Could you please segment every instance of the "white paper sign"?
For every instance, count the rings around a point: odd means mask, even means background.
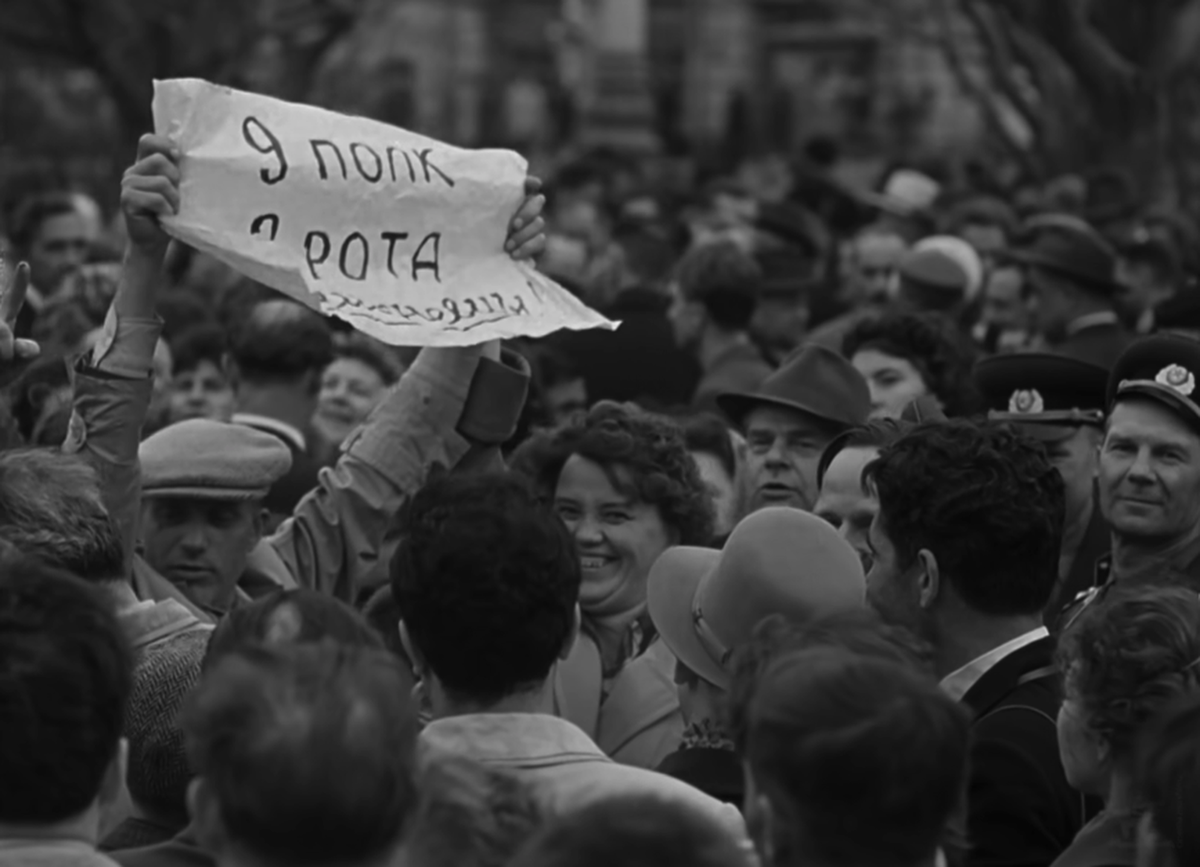
[[[181,150],[181,209],[164,227],[173,236],[212,255],[246,275],[393,345],[457,346],[522,335],[540,336],[556,330],[615,326],[526,263],[515,263],[503,249],[510,221],[524,197],[527,162],[513,151],[468,151],[374,121],[225,88],[197,79],[156,80],[153,107],[156,132],[171,137]]]

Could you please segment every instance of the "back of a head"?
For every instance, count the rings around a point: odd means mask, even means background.
[[[222,658],[204,677],[186,705],[182,719],[190,760],[200,781],[192,801],[193,820],[202,844],[217,849],[225,847],[248,855],[254,863],[309,867],[373,863],[393,852],[415,803],[414,762],[416,727],[397,661],[383,651],[324,644],[249,648]]]
[[[940,572],[967,605],[982,614],[1000,617],[1034,615],[1044,610],[1056,583],[1065,505],[1064,482],[1040,445],[1003,426],[973,424],[964,419],[921,423],[881,450],[878,458],[867,467],[868,480],[874,485],[880,504],[878,523],[895,548],[899,568],[911,566],[922,549],[932,551]]]
[[[243,378],[251,382],[264,383],[292,383],[309,374],[319,375],[335,356],[332,329],[319,314],[292,300],[274,299],[258,303],[251,311],[245,323],[238,331],[232,346],[232,356]]]
[[[652,796],[628,796],[604,800],[556,819],[545,827],[511,863],[511,867],[669,867],[741,867],[747,863],[746,856],[722,830],[686,806]]]
[[[171,341],[171,348],[173,359],[173,373],[177,375],[195,370],[201,363],[206,361],[221,369],[228,347],[227,333],[221,326],[205,322],[182,330]]]
[[[96,472],[84,457],[43,449],[16,449],[0,453],[0,538],[24,554],[38,557],[90,582],[122,580],[125,575],[125,558],[119,528],[102,503]]]
[[[247,647],[258,646],[280,647],[327,642],[350,648],[383,649],[383,641],[362,615],[345,603],[333,597],[309,589],[293,589],[276,591],[247,605],[236,607],[221,620],[210,639],[204,661],[204,669],[209,670],[227,656]]]
[[[402,863],[418,867],[505,867],[542,824],[543,816],[534,795],[515,774],[492,768],[462,757],[441,756],[426,761],[419,777],[420,803],[404,841]]]
[[[101,794],[119,747],[131,685],[131,653],[105,596],[76,578],[31,559],[0,558],[0,824],[39,826],[61,822],[81,815]]]
[[[865,608],[829,614],[807,622],[791,621],[779,614],[766,618],[755,629],[752,640],[738,649],[734,658],[734,668],[728,702],[729,732],[740,751],[744,751],[749,724],[749,714],[755,690],[763,676],[775,660],[794,652],[818,648],[841,649],[861,656],[895,663],[933,678],[932,648],[905,628],[887,623],[871,608]]]
[[[573,634],[581,574],[574,544],[562,522],[540,503],[528,483],[511,473],[469,476],[445,476],[430,483],[413,498],[405,516],[404,536],[391,565],[392,586],[408,633],[418,653],[450,695],[478,704],[491,704],[508,695],[541,685]]]
[[[688,252],[678,264],[675,276],[682,296],[687,300],[703,304],[713,322],[726,331],[743,331],[748,328],[762,290],[763,276],[760,268],[753,258],[748,255],[732,242],[724,241],[703,245]]]
[[[1195,591],[1183,587],[1117,586],[1098,603],[1087,606],[1059,638],[1058,655],[1067,697],[1077,703],[1091,731],[1105,742],[1112,761],[1124,763],[1131,759],[1140,733],[1154,717],[1175,699],[1200,692],[1200,602]]]
[[[942,692],[935,680],[896,662],[863,656],[837,648],[821,647],[788,653],[773,662],[762,677],[750,706],[748,738],[744,755],[751,776],[746,809],[772,811],[776,851],[786,853],[785,863],[840,865],[916,865],[932,859],[965,785],[970,734],[968,713]]]
[[[1146,862],[1169,867],[1180,867],[1200,863],[1200,824],[1197,820],[1197,806],[1200,802],[1200,694],[1194,693],[1168,707],[1140,737],[1137,761],[1137,788],[1143,793],[1150,808],[1150,819],[1159,850],[1172,858]]]

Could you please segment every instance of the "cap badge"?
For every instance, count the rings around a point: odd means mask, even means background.
[[[1041,395],[1036,389],[1014,391],[1009,402],[1009,412],[1019,414],[1036,414],[1044,412],[1044,401]]]
[[[1172,364],[1159,372],[1155,378],[1155,382],[1169,388],[1185,397],[1189,397],[1195,389],[1196,385],[1195,376],[1185,368],[1179,365]]]

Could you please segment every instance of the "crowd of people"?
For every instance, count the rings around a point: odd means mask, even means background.
[[[977,175],[949,182],[904,166],[866,195],[836,182],[831,150],[817,146],[767,185],[748,172],[697,182],[690,195],[654,187],[636,162],[601,152],[528,185],[505,244],[621,327],[421,352],[376,342],[169,239],[160,222],[180,208],[180,154],[169,139],[148,134],[122,184],[118,242],[85,196],[40,193],[9,214],[0,329],[0,857],[2,867],[587,867],[1186,867],[1200,863],[1200,251],[1200,232],[1185,214],[1147,207],[1108,175],[1002,188]]]

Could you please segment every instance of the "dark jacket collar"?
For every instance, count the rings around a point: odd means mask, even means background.
[[[1020,648],[1004,658],[986,672],[964,695],[963,701],[971,710],[976,719],[982,717],[1022,684],[1022,679],[1028,676],[1030,680],[1040,679],[1034,674],[1048,677],[1053,673],[1054,655],[1054,638],[1046,636]]]

